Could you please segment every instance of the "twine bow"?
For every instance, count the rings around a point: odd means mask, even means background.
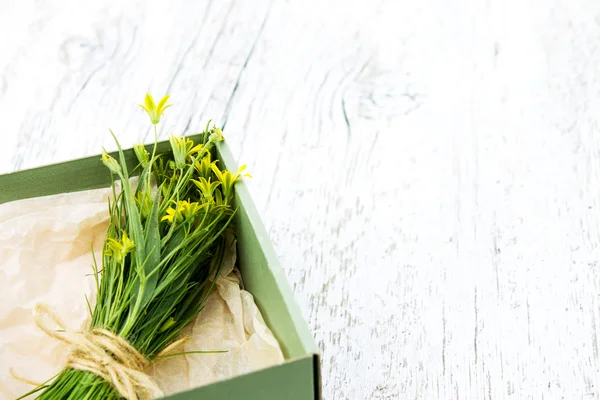
[[[121,396],[129,400],[136,400],[161,397],[163,393],[155,382],[144,372],[152,363],[123,338],[105,329],[96,328],[86,332],[79,332],[69,329],[49,306],[42,304],[37,304],[34,310],[34,320],[37,326],[49,336],[72,346],[72,349],[68,356],[65,368],[69,368],[91,372],[109,382]],[[181,347],[189,338],[184,338],[174,342],[159,353],[157,357],[171,354]],[[47,325],[45,316],[55,323],[63,332],[58,332]]]

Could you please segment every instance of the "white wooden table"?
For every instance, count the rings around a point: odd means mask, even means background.
[[[146,92],[171,94],[175,106],[167,112],[159,136],[199,131],[211,117],[223,130],[236,156],[255,177],[249,184],[301,306],[323,353],[324,399],[575,399],[600,397],[600,362],[598,351],[600,316],[600,3],[594,0],[382,1],[178,1],[0,1],[0,173],[98,153],[102,147],[115,149],[107,130],[112,127],[125,145],[152,140],[145,115],[136,105]]]

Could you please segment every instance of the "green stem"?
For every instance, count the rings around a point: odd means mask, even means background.
[[[158,139],[157,134],[157,124],[154,124],[154,144],[153,149],[152,156],[151,160],[153,160],[155,156],[157,148]]]
[[[190,354],[213,354],[226,353],[230,350],[217,350],[213,351],[191,351],[175,353],[161,356],[158,356],[154,359],[158,360],[178,356]]]
[[[145,289],[145,280],[140,279],[140,285],[138,294],[135,305],[133,311],[129,315],[125,324],[121,330],[119,336],[126,338],[130,331],[133,325],[137,320],[137,316],[143,296]]]

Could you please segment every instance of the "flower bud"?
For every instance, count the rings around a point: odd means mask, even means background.
[[[144,169],[148,164],[149,160],[149,152],[144,148],[146,147],[142,144],[138,144],[133,146],[134,151],[138,160]]]
[[[103,151],[101,159],[105,166],[107,166],[112,173],[120,175],[122,174],[122,171],[120,166],[116,159],[106,153],[106,152],[103,148]]]

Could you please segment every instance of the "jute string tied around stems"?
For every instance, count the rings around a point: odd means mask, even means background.
[[[73,346],[68,356],[65,368],[87,371],[99,376],[111,384],[121,396],[129,400],[137,400],[161,397],[163,393],[155,382],[144,372],[152,363],[147,359],[123,338],[105,329],[96,328],[86,332],[79,332],[69,329],[49,306],[42,304],[37,304],[34,310],[34,320],[37,326],[49,336]],[[172,343],[159,353],[157,357],[168,355],[178,350],[189,338],[183,338]],[[47,325],[46,317],[56,324],[64,332],[58,332]]]

